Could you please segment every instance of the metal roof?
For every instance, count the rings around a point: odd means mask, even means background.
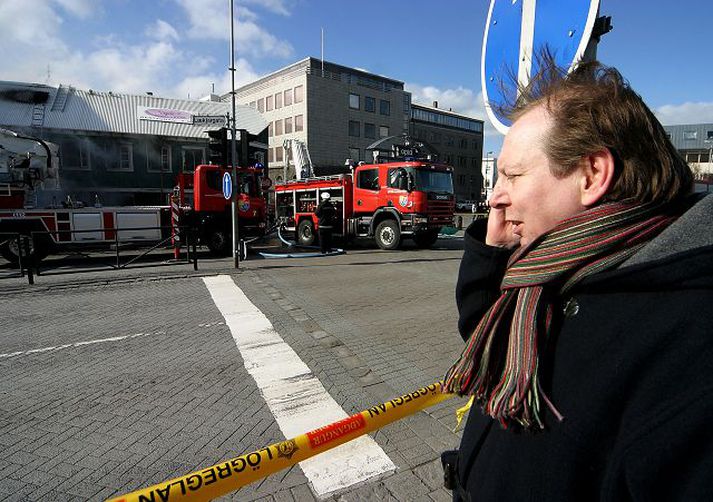
[[[0,81],[0,127],[15,128],[26,128],[33,127],[47,129],[69,130],[192,138],[206,138],[205,131],[215,129],[217,125],[195,125],[188,123],[169,122],[139,119],[139,107],[146,107],[187,112],[193,115],[224,115],[232,109],[230,103],[166,98],[147,95],[136,95],[88,90],[81,90],[62,85],[58,87],[20,82]],[[236,129],[245,129],[252,134],[258,134],[267,127],[267,122],[257,110],[243,105],[236,105]]]

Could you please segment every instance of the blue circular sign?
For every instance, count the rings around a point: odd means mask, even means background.
[[[223,195],[226,200],[231,199],[232,195],[233,188],[232,179],[230,173],[225,172],[222,179],[222,183]]]
[[[558,0],[491,0],[483,41],[481,63],[481,85],[486,111],[491,122],[499,132],[506,134],[511,124],[510,120],[501,113],[498,106],[515,101],[518,83],[526,86],[531,75],[537,74],[537,56],[545,46],[550,50],[558,66],[569,70],[582,58],[589,42],[598,11],[600,0],[569,0],[565,2]]]

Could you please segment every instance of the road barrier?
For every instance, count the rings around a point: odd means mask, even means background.
[[[144,502],[207,501],[231,492],[274,473],[368,433],[375,431],[389,424],[456,395],[442,392],[442,382],[437,382],[368,409],[341,420],[298,436],[219,463],[204,469],[111,499],[108,502]]]

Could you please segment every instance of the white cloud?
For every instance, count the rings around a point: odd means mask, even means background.
[[[65,44],[60,40],[58,35],[63,21],[62,16],[46,2],[33,2],[31,16],[26,0],[5,0],[0,3],[0,46],[7,48],[21,46],[31,46],[49,50],[53,49],[60,51],[66,49]],[[2,64],[7,69],[6,60]]]
[[[45,83],[52,85],[69,84],[81,89],[110,90],[129,93],[141,93],[151,91],[158,96],[186,98],[190,94],[194,99],[206,95],[211,91],[211,83],[215,83],[217,93],[222,94],[230,89],[230,75],[227,70],[215,73],[215,61],[212,55],[197,54],[191,51],[190,45],[182,43],[177,30],[165,20],[158,19],[146,26],[147,39],[128,42],[119,34],[106,33],[92,38],[92,44],[76,49],[70,48],[63,38],[64,28],[70,24],[77,26],[77,18],[94,14],[92,3],[79,0],[32,0],[33,15],[27,16],[27,0],[0,0],[0,46],[13,48],[3,55],[3,79]],[[239,59],[236,63],[236,87],[259,77],[246,59]]]
[[[163,41],[178,41],[180,37],[175,28],[170,24],[160,19],[159,19],[145,29],[145,34],[149,37]]]
[[[170,95],[182,98],[185,98],[190,95],[193,99],[202,97],[211,93],[212,85],[215,84],[215,94],[223,95],[230,91],[231,85],[231,77],[228,71],[220,75],[210,73],[202,75],[186,77],[170,90]],[[236,80],[235,84],[236,88],[255,80],[259,77],[248,61],[241,59],[236,61]]]
[[[713,123],[713,102],[688,102],[678,105],[665,105],[658,107],[653,111],[661,123],[665,125],[690,124],[705,123]]]
[[[256,13],[242,6],[237,6],[235,13],[234,37],[236,44],[236,51],[240,54],[248,54],[258,56],[267,55],[279,57],[290,57],[293,52],[292,46],[287,42],[278,38],[259,27],[257,23],[258,17]],[[226,2],[219,0],[176,0],[185,11],[188,17],[190,25],[188,35],[193,38],[200,39],[210,39],[229,40],[230,36],[229,14]],[[283,2],[275,1],[260,2],[266,7],[284,6]]]
[[[89,18],[95,11],[97,4],[98,3],[91,0],[55,0],[60,6],[73,15],[80,18],[85,19]]]
[[[286,6],[286,2],[282,0],[242,0],[247,4],[253,4],[258,5],[274,13],[281,14],[279,15],[289,16],[290,12]]]

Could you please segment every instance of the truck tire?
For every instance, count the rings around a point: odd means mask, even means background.
[[[232,244],[227,233],[222,230],[214,230],[209,232],[206,239],[206,244],[212,254],[220,256],[225,256],[230,253],[231,244]]]
[[[299,245],[304,246],[312,246],[316,240],[314,225],[312,221],[308,219],[302,219],[298,225],[296,233],[296,240]]]
[[[417,247],[422,248],[429,248],[437,241],[440,228],[439,228],[413,234],[413,240]]]
[[[32,240],[29,241],[30,254],[29,259],[25,264],[30,263],[36,265],[40,263],[49,253],[50,249],[47,240],[41,237],[36,237],[34,245]],[[20,256],[18,248],[18,243],[17,239],[9,239],[0,245],[0,254],[14,266],[19,266]],[[28,260],[23,248],[22,256],[24,260]],[[24,241],[20,244],[24,246]]]
[[[401,240],[401,234],[398,222],[392,219],[387,219],[382,221],[377,225],[375,233],[375,240],[379,248],[386,250],[394,250],[399,247]]]

